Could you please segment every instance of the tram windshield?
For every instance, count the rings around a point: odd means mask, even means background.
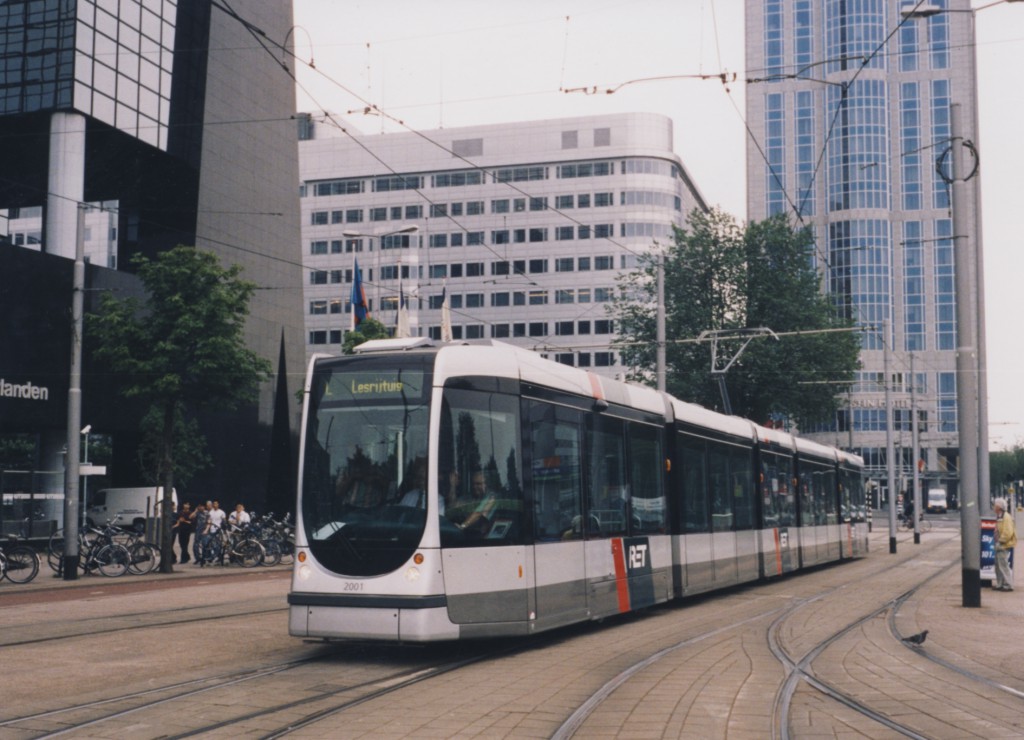
[[[432,355],[350,357],[323,361],[316,365],[310,394],[301,495],[304,530],[313,555],[326,567],[339,574],[358,576],[380,575],[395,570],[410,558],[421,540],[426,520],[425,513],[429,407]]]

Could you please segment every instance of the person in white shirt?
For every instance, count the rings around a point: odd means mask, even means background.
[[[247,525],[252,521],[249,513],[245,511],[243,504],[240,503],[236,505],[236,509],[228,516],[228,523],[234,528],[241,528]]]

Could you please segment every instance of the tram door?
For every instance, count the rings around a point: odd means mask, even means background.
[[[534,554],[536,622],[539,629],[582,620],[588,615],[585,560],[585,526],[582,514],[582,477],[581,473],[582,415],[579,410],[532,400],[524,402],[530,440],[530,477],[532,485],[535,532]]]

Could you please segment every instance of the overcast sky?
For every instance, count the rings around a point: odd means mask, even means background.
[[[674,119],[675,148],[707,201],[745,219],[743,0],[519,0],[500,4],[475,0],[294,0],[296,53],[315,63],[316,71],[299,68],[298,109],[336,111],[348,127],[367,133],[409,130],[386,119],[361,113],[368,100],[415,130],[629,111],[656,111]],[[987,7],[976,15],[981,129],[980,136],[988,337],[990,442],[993,449],[1024,442],[1024,277],[1024,190],[1019,179],[1024,167],[1021,132],[1024,109],[1024,2]],[[683,79],[631,83],[611,94],[602,92],[633,79],[686,75]],[[725,87],[716,75],[737,72],[738,80]],[[562,91],[598,88],[598,94]]]

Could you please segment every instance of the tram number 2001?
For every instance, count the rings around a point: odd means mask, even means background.
[[[357,592],[363,590],[363,584],[360,582],[344,582],[342,590],[345,592]]]

